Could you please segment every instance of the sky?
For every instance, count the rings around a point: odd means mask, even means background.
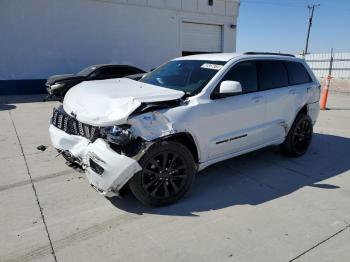
[[[330,52],[331,48],[336,52],[350,52],[350,0],[316,0],[312,1],[302,0],[241,0],[237,28],[237,52],[254,51],[268,51],[272,52],[301,53],[305,47],[309,13],[307,6],[314,4],[320,4],[320,6],[315,8],[313,23],[310,36],[309,45],[309,53],[323,53]]]

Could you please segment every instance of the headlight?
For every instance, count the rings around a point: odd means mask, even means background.
[[[124,126],[119,126],[107,127],[103,129],[103,132],[106,136],[107,141],[109,142],[123,147],[124,146],[131,142],[133,139],[134,141],[134,137],[130,129],[130,126],[126,125],[122,125]]]
[[[51,90],[57,89],[62,87],[66,84],[64,83],[55,83],[55,84],[50,86]]]

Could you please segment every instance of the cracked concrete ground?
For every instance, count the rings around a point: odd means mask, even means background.
[[[350,96],[331,94],[329,98],[330,110],[321,112],[309,152],[301,158],[291,159],[282,156],[275,147],[268,148],[214,165],[200,173],[193,188],[186,198],[172,206],[160,208],[150,208],[142,206],[129,194],[123,199],[108,200],[100,196],[88,185],[85,176],[68,168],[52,147],[43,152],[36,150],[37,145],[50,145],[47,127],[52,108],[57,102],[42,103],[39,96],[13,97],[0,97],[0,261],[197,261],[338,261],[349,261],[350,251]]]

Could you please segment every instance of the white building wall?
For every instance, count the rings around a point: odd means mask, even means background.
[[[240,0],[214,0],[214,6],[208,6],[208,0],[32,0],[28,1],[20,0],[0,0],[0,80],[25,79],[43,79],[53,74],[74,73],[88,65],[102,63],[117,63],[133,65],[148,70],[182,54],[181,25],[183,21],[210,24],[222,25],[223,31],[222,38],[222,52],[235,52],[236,44],[236,29],[231,28],[231,24],[236,25]]]

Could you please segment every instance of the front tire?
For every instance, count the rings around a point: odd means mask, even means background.
[[[142,168],[129,182],[130,189],[136,198],[144,204],[148,205],[157,206],[169,205],[177,201],[186,194],[194,182],[196,170],[194,158],[190,151],[183,145],[179,143],[170,141],[163,141],[152,146],[147,153],[143,156],[139,162]]]
[[[280,147],[283,153],[291,157],[297,157],[301,156],[305,154],[311,142],[312,138],[313,130],[313,126],[311,118],[305,114],[299,114],[296,118],[284,142]]]

